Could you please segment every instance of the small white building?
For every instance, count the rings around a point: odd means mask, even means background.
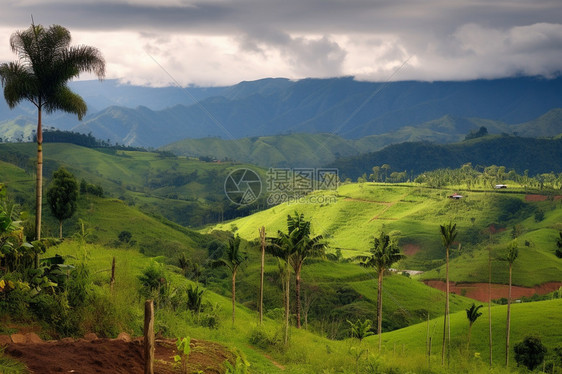
[[[494,187],[494,189],[503,189],[507,188],[507,185],[503,184],[496,184]]]

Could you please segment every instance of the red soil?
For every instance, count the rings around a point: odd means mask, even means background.
[[[68,338],[62,340],[45,342],[28,343],[8,343],[5,349],[5,353],[26,364],[31,373],[39,373],[43,374],[77,372],[83,374],[106,373],[121,374],[144,374],[144,349],[141,338],[129,342],[116,339],[97,339],[90,341],[83,339],[76,340]],[[192,350],[188,362],[188,372],[196,372],[201,369],[204,373],[224,373],[225,369],[224,364],[225,359],[233,362],[233,355],[219,344],[191,339],[191,346]],[[155,373],[164,374],[180,373],[179,365],[174,365],[175,340],[160,340],[156,340],[155,358]]]
[[[412,256],[419,252],[421,248],[420,247],[419,245],[408,243],[410,244],[407,244],[403,245],[403,251],[406,256]]]
[[[483,302],[487,302],[489,294],[487,283],[460,283],[450,282],[450,291],[456,294],[461,295]],[[512,299],[515,299],[523,297],[530,297],[535,294],[543,295],[554,291],[558,289],[562,286],[562,282],[548,282],[541,285],[533,287],[528,287],[512,286]],[[492,284],[491,289],[491,300],[503,298],[507,298],[509,285],[501,284]],[[444,291],[446,290],[446,284],[444,281],[436,280],[423,281],[424,283],[434,288]]]
[[[529,194],[525,196],[525,200],[531,202],[535,202],[546,201],[548,198],[548,196],[544,195],[539,195]],[[554,201],[562,199],[562,195],[556,195],[558,196],[554,196]]]

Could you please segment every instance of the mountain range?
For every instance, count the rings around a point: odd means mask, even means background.
[[[45,116],[44,125],[91,134],[98,138],[132,146],[159,147],[186,138],[218,137],[229,140],[252,137],[302,133],[328,133],[347,139],[357,139],[372,135],[397,134],[422,133],[431,129],[426,140],[434,140],[434,132],[441,128],[444,137],[451,135],[447,127],[453,125],[457,130],[452,140],[458,140],[459,132],[469,132],[487,120],[488,128],[511,134],[520,131],[517,126],[534,120],[556,108],[562,108],[562,78],[547,79],[536,77],[524,77],[489,80],[434,82],[402,81],[397,82],[363,82],[348,78],[290,80],[279,78],[270,78],[223,87],[167,87],[161,88],[137,87],[113,81],[99,82],[95,81],[73,82],[71,87],[86,100],[91,111],[81,123],[71,115],[58,112]],[[0,137],[15,139],[29,137],[36,121],[34,107],[24,103],[10,111],[4,100],[0,100]],[[552,136],[560,133],[559,112],[549,114],[557,118],[548,128],[543,128],[538,132],[531,126],[526,126],[523,136]]]

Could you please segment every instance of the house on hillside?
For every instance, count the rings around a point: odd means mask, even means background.
[[[463,198],[464,196],[457,193],[455,193],[453,194],[448,196],[448,198],[458,200]]]
[[[507,188],[507,185],[503,184],[496,184],[494,187],[494,189],[503,189]]]

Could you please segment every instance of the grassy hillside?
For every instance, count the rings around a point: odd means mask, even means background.
[[[451,221],[456,223],[459,234],[456,241],[462,245],[460,254],[455,248],[452,255],[451,274],[453,281],[483,282],[487,280],[488,245],[492,245],[493,256],[494,282],[507,283],[506,266],[502,260],[514,226],[520,227],[519,234],[520,259],[514,264],[514,285],[532,286],[546,282],[562,280],[562,261],[554,255],[556,237],[562,221],[562,207],[558,201],[529,202],[525,200],[525,193],[506,193],[494,191],[459,191],[467,197],[460,200],[453,200],[445,197],[459,190],[431,189],[416,185],[396,185],[364,183],[342,185],[337,192],[316,192],[296,203],[284,204],[214,227],[226,230],[236,227],[240,235],[250,241],[258,236],[258,227],[264,225],[269,235],[274,236],[278,230],[286,231],[286,217],[296,211],[304,213],[306,218],[312,220],[314,235],[321,234],[327,237],[332,253],[339,249],[344,257],[351,257],[368,251],[373,236],[382,230],[397,237],[407,257],[398,267],[404,269],[429,271],[423,275],[423,279],[444,279],[444,251],[439,232],[439,225]],[[545,212],[545,219],[536,223],[534,213],[537,209]],[[490,242],[490,226],[493,232]]]
[[[245,214],[257,206],[247,206],[242,209],[228,201],[224,193],[224,183],[227,176],[231,171],[246,166],[242,164],[205,162],[187,158],[165,157],[158,153],[129,151],[117,151],[113,149],[92,149],[69,144],[44,144],[44,175],[46,189],[53,172],[63,166],[74,174],[78,180],[84,178],[90,183],[102,186],[109,195],[125,201],[130,205],[134,205],[151,214],[160,215],[183,225],[198,226]],[[17,184],[13,192],[33,189],[34,159],[37,147],[32,143],[0,144],[0,160],[18,166],[18,170],[13,169],[13,174],[7,170],[2,170],[5,184]],[[19,199],[33,201],[33,196],[20,194]],[[260,172],[259,168],[251,166],[256,172]],[[22,172],[27,173],[28,177],[24,179]]]

